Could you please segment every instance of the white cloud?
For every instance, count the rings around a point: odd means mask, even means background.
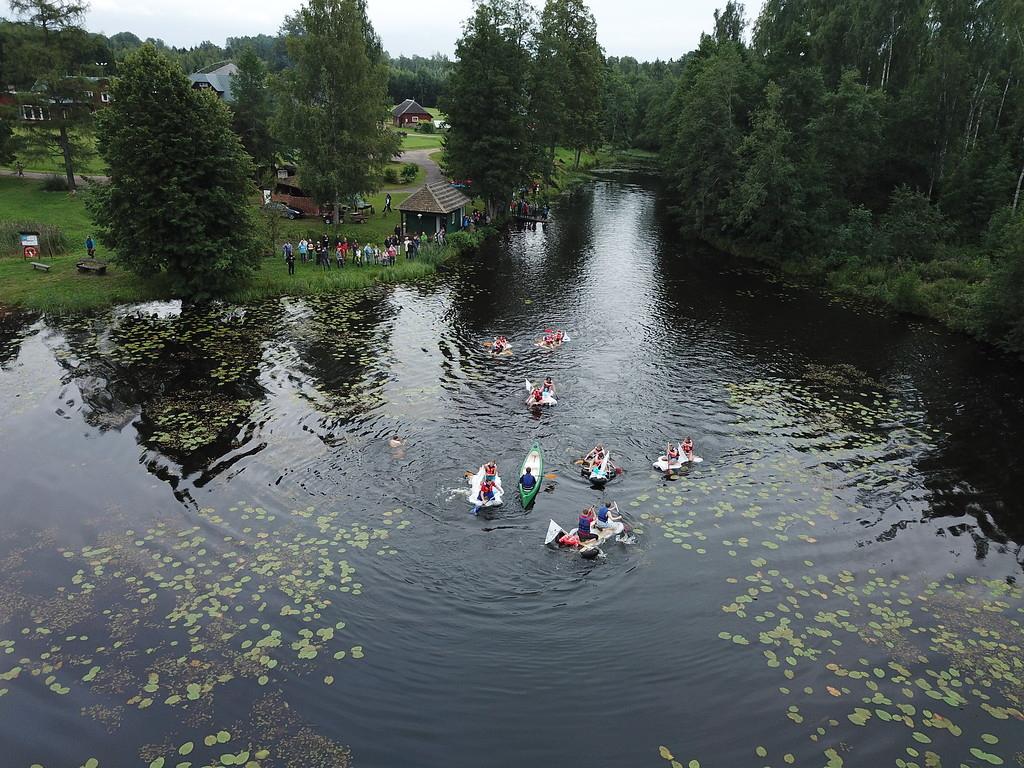
[[[129,30],[141,38],[154,37],[174,45],[195,45],[207,39],[222,45],[228,36],[276,32],[284,18],[299,6],[298,0],[147,0],[138,3],[124,0],[94,0],[88,15],[88,28],[108,34]],[[676,58],[695,47],[702,31],[710,29],[714,8],[724,6],[725,0],[592,0],[591,6],[598,23],[599,38],[609,55],[630,55],[638,59]],[[461,30],[461,23],[472,11],[472,0],[368,0],[368,13],[387,50],[393,53],[429,55],[434,52],[452,54]]]

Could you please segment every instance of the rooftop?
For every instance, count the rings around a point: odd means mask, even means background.
[[[399,207],[400,211],[415,213],[447,214],[471,204],[471,200],[464,194],[447,182],[436,182],[422,187],[405,200]]]

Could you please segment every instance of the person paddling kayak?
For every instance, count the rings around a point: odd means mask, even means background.
[[[531,491],[536,485],[537,479],[532,473],[531,467],[526,467],[524,474],[520,478],[519,483],[525,491]]]
[[[688,461],[692,461],[694,457],[693,453],[694,449],[694,445],[692,440],[689,436],[686,437],[681,446],[684,454],[685,454]]]
[[[593,450],[584,457],[583,464],[590,467],[599,466],[604,459],[605,451],[603,444],[598,444]]]
[[[591,531],[591,526],[595,520],[595,514],[593,508],[591,507],[581,511],[578,521],[577,532],[577,537],[580,542],[597,539],[598,535]]]

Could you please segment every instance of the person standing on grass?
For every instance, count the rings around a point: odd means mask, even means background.
[[[386,193],[384,207],[382,213],[383,216],[392,211],[392,198],[390,192]]]
[[[289,251],[286,255],[286,262],[288,269],[288,275],[295,275],[295,256],[293,252]]]
[[[24,177],[24,167],[20,160],[17,161],[15,166],[16,170],[16,175],[19,177]]]
[[[282,249],[283,255],[286,262],[293,254],[293,246],[290,241],[291,240],[286,240]]]
[[[302,238],[299,243],[298,246],[299,257],[301,262],[305,263],[307,259],[308,249],[308,243],[306,239]]]
[[[88,258],[94,258],[96,249],[95,244],[93,237],[90,234],[85,241],[85,246],[87,250]]]

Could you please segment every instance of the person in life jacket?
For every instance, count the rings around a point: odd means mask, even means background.
[[[543,401],[543,394],[541,389],[536,387],[532,390],[530,398],[531,402],[539,404]]]
[[[542,342],[545,346],[549,346],[553,344],[555,339],[554,335],[549,332],[545,334]]]
[[[605,502],[598,508],[595,526],[599,529],[604,529],[623,530],[624,528],[620,521],[622,520],[621,516],[614,514]]]
[[[554,343],[559,344],[563,341],[564,335],[562,331],[558,330],[554,335]]]
[[[668,444],[666,452],[666,457],[669,463],[675,463],[679,459],[680,455],[679,451],[677,447],[671,444]]]
[[[479,501],[484,502],[492,501],[494,498],[495,484],[491,481],[486,479],[481,483],[479,495]]]
[[[484,480],[489,481],[493,484],[496,480],[497,476],[497,467],[495,462],[490,462],[484,465]]]
[[[554,382],[551,376],[547,376],[544,381],[542,389],[543,393],[550,396],[554,396],[555,392]]]
[[[604,458],[605,452],[603,444],[598,444],[593,450],[584,457],[584,463],[590,467],[594,467],[600,465]]]
[[[595,516],[593,508],[587,508],[581,512],[578,520],[577,533],[577,537],[581,542],[598,538],[597,534],[591,532],[591,526],[595,520]]]
[[[682,449],[686,456],[688,460],[692,461],[693,455],[694,445],[692,440],[689,436],[682,442]]]

